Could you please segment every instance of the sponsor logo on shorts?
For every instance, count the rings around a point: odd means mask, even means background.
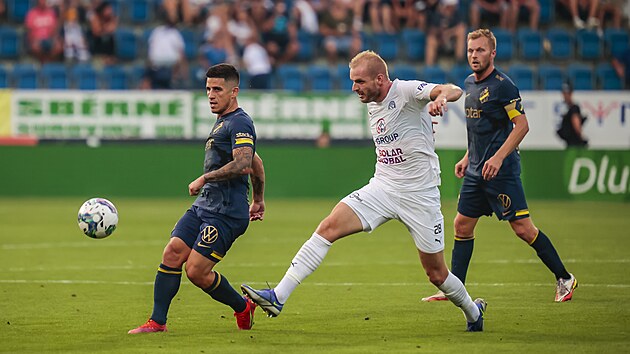
[[[358,200],[359,202],[363,202],[363,201],[360,197],[359,192],[355,192],[351,194],[350,193],[349,198]]]
[[[207,226],[202,232],[202,237],[200,242],[198,242],[198,246],[207,248],[211,248],[209,245],[215,242],[218,238],[219,234],[217,229],[213,226]]]

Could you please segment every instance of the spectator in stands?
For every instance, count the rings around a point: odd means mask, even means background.
[[[597,18],[598,4],[600,0],[558,0],[558,2],[564,5],[569,11],[576,29],[585,29],[583,28],[596,29],[599,25],[599,21]]]
[[[264,26],[261,34],[264,45],[272,60],[272,64],[275,66],[288,62],[296,56],[299,50],[299,43],[297,37],[297,28],[295,23],[290,15],[286,2],[283,0],[276,0],[269,17]]]
[[[353,27],[354,17],[353,11],[345,4],[343,0],[330,0],[332,1],[326,9],[321,13],[320,24],[320,32],[324,38],[323,43],[329,63],[333,64],[336,63],[339,54],[343,54],[348,58],[353,57],[361,50],[362,44],[361,38],[357,29]]]
[[[439,0],[416,0],[415,2],[416,18],[417,28],[423,31],[426,31],[428,26],[428,18],[432,17],[437,11],[437,8],[439,4]]]
[[[186,80],[188,75],[187,65],[184,52],[185,46],[184,40],[175,23],[168,17],[164,24],[156,28],[152,31],[148,41],[148,64],[142,81],[140,87],[144,89],[172,89],[172,84],[174,79],[179,79],[179,82]]]
[[[182,22],[188,26],[195,24],[206,19],[209,9],[213,4],[213,0],[161,0],[160,15],[164,16],[174,23],[178,23]]]
[[[402,28],[415,28],[417,24],[417,18],[418,20],[416,5],[418,1],[414,0],[391,0],[393,12],[393,25],[398,31]]]
[[[234,40],[239,53],[242,53],[245,47],[249,42],[250,38],[255,35],[258,36],[255,24],[254,24],[243,4],[237,4],[230,9],[231,15],[227,23],[227,30]]]
[[[540,5],[538,0],[510,0],[511,2],[510,13],[511,15],[508,21],[509,29],[513,32],[515,32],[518,24],[520,13],[521,7],[525,7],[528,11],[529,17],[529,25],[530,29],[534,30],[538,30],[539,21],[540,17]]]
[[[102,1],[96,5],[92,13],[88,14],[89,23],[88,36],[90,51],[94,56],[102,57],[106,65],[110,65],[116,62],[115,53],[115,41],[114,34],[118,26],[118,19],[114,12],[112,4],[108,1]]]
[[[257,33],[253,33],[248,39],[243,52],[242,59],[243,65],[250,77],[248,87],[252,89],[271,89],[271,82],[272,66],[270,58],[266,50],[259,41]]]
[[[299,30],[312,34],[317,34],[319,31],[319,25],[318,21],[317,14],[311,2],[307,0],[295,0],[293,3],[292,12],[292,16]]]
[[[81,8],[79,6],[78,1],[74,0],[69,3],[67,7],[64,7],[64,21],[62,31],[64,43],[64,56],[67,61],[85,61],[89,60],[90,56],[87,43],[82,26],[79,20]]]
[[[569,146],[578,147],[587,147],[588,142],[584,137],[582,133],[583,129],[583,125],[587,118],[581,114],[580,108],[572,99],[572,95],[573,89],[569,82],[565,82],[562,86],[563,104],[561,114],[562,120],[559,128],[557,131],[558,136]]]
[[[36,6],[32,8],[27,12],[25,20],[25,28],[27,32],[28,44],[29,51],[41,62],[56,60],[62,52],[62,46],[59,34],[58,22],[58,18],[54,10],[47,5],[46,0],[38,0]]]
[[[238,60],[236,53],[236,45],[233,37],[229,30],[228,24],[230,13],[230,9],[228,5],[224,3],[212,7],[206,21],[204,35],[205,42],[201,46],[200,51],[203,67],[207,67],[218,64],[223,62],[227,62],[231,64],[237,64]]]
[[[493,27],[498,26],[505,29],[510,29],[510,2],[507,0],[473,0],[470,7],[470,27],[474,29],[481,28],[482,19],[484,22],[484,27]]]
[[[628,49],[627,49],[620,55],[615,56],[612,60],[612,64],[623,85],[626,90],[630,90],[630,45]]]
[[[435,65],[439,47],[449,51],[454,51],[456,61],[460,62],[464,61],[464,53],[466,45],[466,26],[458,10],[458,0],[440,0],[436,13],[429,18],[429,26],[426,44],[426,65],[430,66]]]
[[[601,28],[608,27],[617,29],[621,29],[622,19],[622,12],[623,14],[622,6],[622,0],[601,0],[598,10],[598,18],[599,24]],[[611,22],[611,26],[605,26],[606,22],[610,18]]]
[[[376,33],[383,33],[383,32],[392,34],[396,32],[396,28],[394,26],[394,13],[392,0],[368,0],[367,6],[370,20],[371,30]],[[360,28],[356,29],[360,31]]]
[[[0,22],[2,22],[6,21],[7,18],[6,5],[4,0],[0,0]]]

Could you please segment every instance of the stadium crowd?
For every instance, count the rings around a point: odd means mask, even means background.
[[[493,29],[498,41],[497,62],[523,90],[560,90],[563,81],[571,81],[575,89],[628,89],[630,70],[625,70],[630,64],[628,20],[622,0],[261,0],[106,0],[96,1],[74,0],[0,0],[0,87],[67,89],[159,89],[200,87],[207,66],[221,62],[235,64],[244,74],[244,89],[285,89],[295,91],[349,89],[347,60],[363,49],[373,49],[392,64],[391,76],[403,79],[419,78],[437,82],[450,81],[460,85],[468,71],[465,58],[465,39],[468,31],[481,26]]]

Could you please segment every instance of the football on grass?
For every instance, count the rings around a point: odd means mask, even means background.
[[[99,239],[107,237],[113,233],[117,226],[118,220],[118,213],[116,208],[113,203],[106,199],[102,198],[92,198],[85,202],[80,208],[78,214],[78,224],[83,233],[89,237]]]

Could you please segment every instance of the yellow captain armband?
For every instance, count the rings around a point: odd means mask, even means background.
[[[507,105],[504,108],[506,111],[510,120],[520,115],[525,113],[521,101],[520,103],[520,98],[513,100]]]

